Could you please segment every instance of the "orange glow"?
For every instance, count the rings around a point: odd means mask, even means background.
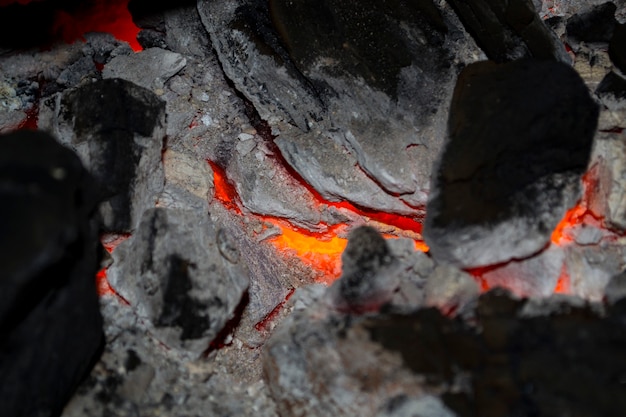
[[[269,326],[276,318],[286,303],[291,297],[295,291],[294,289],[291,289],[286,296],[285,300],[280,303],[271,311],[260,321],[254,326],[257,331],[264,331],[268,330]]]
[[[599,227],[603,227],[603,219],[595,214],[589,209],[589,205],[598,187],[599,177],[599,165],[594,165],[582,176],[583,188],[583,195],[580,201],[572,208],[567,211],[563,218],[556,227],[551,236],[552,243],[560,246],[573,242],[573,238],[569,232],[573,227],[583,224],[587,224]]]
[[[281,234],[268,240],[281,252],[295,255],[303,262],[321,273],[320,282],[330,284],[341,275],[341,255],[347,244],[347,239],[336,236],[335,232],[322,234],[316,236],[310,232],[294,230],[294,228],[279,220],[266,218],[265,220],[280,228]]]
[[[428,253],[429,249],[429,248],[425,242],[421,241],[415,240],[415,249],[418,251],[425,252],[423,253]]]
[[[573,243],[575,238],[575,227],[583,225],[588,225],[600,228],[604,226],[602,217],[593,212],[590,208],[590,204],[593,200],[599,187],[599,165],[594,165],[582,176],[583,194],[579,202],[573,207],[566,212],[563,218],[555,228],[551,235],[551,242],[556,245],[561,247]],[[476,279],[483,292],[491,289],[483,277],[484,273],[497,269],[507,264],[506,263],[470,269],[466,271]],[[571,287],[571,280],[566,265],[564,264],[553,293],[569,294]]]
[[[214,181],[215,198],[221,202],[225,207],[239,214],[242,213],[237,202],[238,196],[234,186],[228,182],[225,172],[221,167],[214,162],[207,160],[213,171],[214,175],[213,179]]]
[[[98,295],[101,296],[111,295],[116,297],[122,303],[126,305],[131,305],[128,301],[113,289],[110,285],[107,278],[107,268],[102,268],[97,272],[96,277],[96,287]]]
[[[107,279],[107,268],[103,268],[97,272],[96,277],[96,281],[97,291],[100,296],[109,295],[116,295],[115,291],[111,287]]]
[[[99,270],[96,275],[96,281],[97,291],[100,296],[109,295],[116,295],[123,303],[129,304],[125,299],[115,292],[115,291],[109,284],[107,276],[107,272],[108,266]],[[118,245],[128,239],[132,235],[127,233],[118,234],[114,233],[107,233],[100,236],[100,241],[104,248],[108,253],[112,253]]]
[[[108,234],[103,234],[100,238],[101,243],[105,249],[108,253],[112,253],[115,248],[121,243],[131,237],[131,234],[125,233],[120,234],[112,233],[106,233]]]
[[[338,236],[347,230],[348,225],[342,224],[331,226],[320,224],[326,232],[315,232],[296,227],[285,220],[267,216],[259,218],[281,230],[281,234],[267,239],[279,252],[297,257],[304,263],[319,273],[318,282],[330,284],[341,275],[341,256],[347,244],[347,239]],[[319,206],[328,206],[343,210],[348,210],[362,217],[367,221],[377,222],[385,226],[392,226],[395,230],[392,235],[388,233],[387,238],[396,238],[404,232],[409,232],[411,237],[416,236],[415,245],[416,250],[427,252],[428,248],[419,235],[422,226],[418,219],[385,213],[372,212],[360,209],[347,202],[332,202],[325,200],[312,187],[300,179],[302,185],[309,190],[313,198],[311,204]],[[235,187],[229,182],[224,169],[214,162],[207,160],[213,171],[215,198],[230,210],[240,215],[242,214],[239,198]],[[292,172],[287,169],[292,176],[298,176]]]
[[[486,280],[483,278],[483,274],[492,271],[501,267],[507,264],[507,262],[501,263],[487,266],[472,268],[466,270],[466,272],[470,274],[479,285],[481,290],[481,292],[485,292],[491,289],[491,287]]]
[[[559,245],[564,245],[573,241],[572,237],[568,233],[569,229],[581,223],[588,210],[579,203],[575,206],[567,211],[563,218],[555,228],[551,236],[552,243]]]
[[[137,40],[137,35],[140,29],[133,23],[132,16],[128,9],[128,4],[129,0],[116,0],[112,1],[96,0],[88,3],[88,7],[83,7],[70,14],[69,12],[60,10],[56,12],[54,22],[53,33],[60,36],[67,43],[72,43],[78,40],[84,40],[84,34],[91,32],[103,32],[112,34],[116,39],[127,42],[134,51],[140,51],[143,49]]]
[[[554,290],[554,293],[563,294],[570,294],[571,286],[571,282],[568,270],[565,262],[562,267],[560,275]]]

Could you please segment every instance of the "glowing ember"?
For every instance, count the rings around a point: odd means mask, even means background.
[[[571,290],[571,282],[567,267],[565,264],[562,267],[561,273],[558,280],[555,288],[554,293],[566,294],[570,294]]]
[[[132,234],[124,233],[120,234],[112,233],[108,233],[110,234],[105,234],[100,237],[100,240],[103,246],[108,253],[112,253],[115,248],[121,243],[129,238]]]
[[[103,268],[97,272],[96,277],[96,284],[98,295],[102,296],[109,295],[117,295],[113,289],[110,285],[107,278],[107,268]]]
[[[269,238],[268,242],[282,253],[298,257],[302,262],[320,273],[319,282],[329,284],[336,280],[341,274],[341,256],[347,244],[347,239],[338,236],[346,234],[349,225],[343,224],[331,226],[320,224],[325,232],[314,232],[297,227],[282,219],[266,216],[262,216],[261,220],[274,226],[281,231],[280,235]],[[300,179],[300,183],[309,190],[314,197],[313,205],[333,207],[343,210],[348,210],[362,217],[368,222],[378,223],[382,227],[391,227],[394,234],[385,233],[388,238],[396,238],[400,235],[408,235],[414,238],[416,250],[427,252],[428,248],[419,235],[422,225],[417,220],[402,216],[385,213],[371,212],[359,209],[347,202],[330,202],[325,200],[310,186]],[[213,161],[207,161],[213,170],[214,180],[215,198],[231,211],[241,215],[240,201],[234,186],[229,182],[223,169]]]
[[[593,198],[599,187],[599,165],[594,165],[582,176],[583,194],[580,200],[577,204],[566,212],[563,218],[555,228],[551,235],[551,242],[556,245],[563,247],[574,243],[576,228],[585,225],[608,230],[604,224],[603,218],[595,213],[590,209],[590,205]],[[476,280],[480,285],[483,292],[492,289],[483,277],[484,273],[500,268],[508,263],[494,265],[467,270]],[[566,264],[563,264],[559,278],[553,293],[567,294],[571,294],[571,281]]]
[[[475,280],[479,285],[482,292],[485,292],[491,289],[491,287],[488,283],[483,277],[484,274],[490,271],[492,271],[506,265],[506,263],[502,264],[499,264],[482,267],[473,268],[466,270]]]
[[[327,284],[331,283],[341,275],[341,255],[347,244],[347,239],[336,236],[337,227],[332,229],[332,232],[318,235],[305,231],[299,230],[295,230],[290,226],[280,220],[265,218],[264,220],[280,228],[281,234],[268,240],[280,251],[286,253],[293,253],[304,263],[319,271],[323,274],[319,281]],[[345,228],[345,225],[340,225],[339,228]]]
[[[116,295],[120,300],[126,304],[130,304],[126,300],[117,293],[109,284],[107,276],[107,272],[108,266],[99,270],[96,275],[96,284],[98,293],[100,296],[109,295]],[[101,244],[108,253],[112,253],[119,244],[128,239],[132,235],[125,233],[121,234],[109,233],[107,234],[103,234],[100,238]]]
[[[263,331],[268,330],[272,322],[278,315],[282,309],[284,305],[291,297],[295,291],[294,289],[290,290],[285,299],[280,303],[269,313],[260,321],[254,326],[257,331]]]
[[[574,207],[567,211],[560,223],[556,227],[551,236],[551,240],[554,244],[562,246],[574,242],[570,232],[573,227],[584,224],[591,225],[597,227],[603,227],[603,219],[595,214],[588,208],[593,195],[598,185],[598,166],[594,165],[583,175],[582,180],[584,189],[582,198]]]
[[[415,248],[418,252],[419,251],[426,253],[429,251],[429,247],[427,246],[425,242],[419,240],[415,240]]]
[[[213,170],[214,175],[213,182],[214,182],[215,198],[221,202],[225,207],[241,215],[241,210],[238,205],[238,198],[237,193],[233,185],[228,182],[225,172],[219,165],[211,161],[207,161]]]
[[[36,130],[38,127],[38,120],[39,110],[38,106],[34,106],[26,111],[26,118],[19,124],[18,129],[21,130]]]
[[[127,42],[135,52],[143,49],[137,40],[137,35],[140,29],[133,22],[132,17],[128,9],[128,4],[129,0],[116,0],[112,1],[96,0],[92,2],[87,3],[88,7],[82,7],[70,14],[69,12],[60,10],[56,13],[54,21],[53,34],[60,36],[67,43],[72,43],[78,40],[84,40],[83,35],[90,32],[103,32],[112,34],[116,39]]]

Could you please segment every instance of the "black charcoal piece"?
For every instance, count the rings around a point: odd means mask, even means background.
[[[367,226],[361,226],[350,232],[346,248],[342,254],[342,275],[330,291],[336,291],[336,302],[339,307],[355,311],[366,310],[372,307],[380,306],[381,303],[390,298],[391,288],[389,288],[385,271],[394,261],[393,256],[383,236],[374,228]]]
[[[92,179],[75,154],[46,133],[34,131],[18,131],[0,137],[0,262],[0,414],[8,416],[29,416],[47,417],[58,416],[71,395],[90,367],[103,342],[102,323],[95,283],[98,264],[97,235],[90,219],[95,212],[96,203]]]
[[[69,145],[74,148],[87,168],[100,186],[103,193],[100,211],[104,231],[130,232],[136,227],[144,210],[153,207],[164,183],[161,155],[165,133],[165,103],[149,90],[122,79],[106,79],[84,85],[75,90],[69,91],[63,96],[60,115],[64,134],[71,138]]]
[[[504,62],[524,58],[550,59],[565,62],[571,61],[562,43],[552,30],[548,28],[539,16],[531,0],[513,0],[509,1],[493,0],[448,0],[455,10],[466,28],[476,40],[477,44],[483,49],[488,58],[497,62]]]
[[[489,265],[530,256],[546,246],[554,229],[565,213],[579,198],[581,176],[587,167],[598,116],[598,108],[580,77],[570,66],[555,61],[522,60],[500,65],[489,61],[469,65],[459,76],[451,106],[448,128],[448,141],[442,153],[438,168],[433,175],[433,183],[423,233],[432,254],[438,260],[455,264],[463,268]]]
[[[571,42],[609,42],[613,34],[617,21],[615,18],[616,6],[613,2],[608,2],[595,7],[587,13],[573,15],[567,22],[566,27],[567,38]]]

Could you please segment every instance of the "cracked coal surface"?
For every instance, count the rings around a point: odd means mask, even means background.
[[[72,417],[200,416],[291,417],[623,416],[626,243],[626,114],[623,35],[626,19],[626,0],[407,0],[362,1],[204,0],[159,4],[145,0],[84,2],[130,9],[109,32],[74,33],[73,43],[43,42],[41,34],[50,20],[51,0],[1,8],[0,22],[25,22],[21,30],[0,24],[0,95],[0,132],[18,136],[0,156],[0,257],[0,299],[0,375],[0,414],[12,407],[29,408],[27,416]],[[59,22],[61,35],[77,21],[70,0],[57,5],[70,14]],[[29,135],[52,135],[45,145],[33,146]],[[131,27],[139,43],[116,30]],[[85,17],[85,23],[103,20],[98,13]],[[50,15],[29,17],[27,11],[42,10]],[[72,182],[79,171],[92,180]],[[98,270],[99,306],[93,283]],[[29,166],[14,173],[19,160]]]

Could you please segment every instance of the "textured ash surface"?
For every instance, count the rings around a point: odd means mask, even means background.
[[[178,353],[189,356],[194,359],[201,355],[232,316],[248,286],[248,270],[230,236],[225,229],[216,229],[204,211],[156,208],[145,211],[136,233],[116,249],[113,255],[113,264],[108,270],[109,281],[114,290],[130,304],[155,338]]]
[[[423,208],[428,190],[430,168],[440,148],[450,89],[459,67],[480,57],[480,53],[445,3],[422,2],[418,5],[368,3],[366,8],[352,9],[349,2],[305,2],[298,4],[279,1],[271,2],[253,1],[199,2],[199,10],[226,73],[240,91],[254,104],[262,118],[268,121],[277,138],[276,143],[291,166],[325,198],[335,201],[343,199],[368,208],[403,213]],[[356,184],[349,184],[357,178],[376,198],[368,200]],[[399,194],[402,203],[391,197]],[[317,25],[318,19],[322,19],[325,25]]]
[[[489,416],[570,413],[615,415],[624,397],[619,381],[621,357],[611,348],[623,342],[609,335],[622,333],[619,294],[623,289],[625,208],[623,203],[624,79],[609,48],[616,26],[624,22],[624,1],[616,0],[614,31],[589,40],[575,30],[602,1],[535,2],[549,29],[571,46],[572,65],[601,108],[591,159],[596,170],[587,213],[600,221],[569,231],[569,243],[561,250],[550,249],[492,271],[491,280],[515,290],[515,283],[501,277],[512,270],[519,274],[524,295],[546,295],[565,266],[572,275],[570,292],[598,303],[589,308],[581,299],[524,302],[504,295],[478,297],[479,288],[468,273],[416,250],[413,240],[371,238],[344,254],[345,261],[374,255],[366,267],[357,262],[343,271],[346,279],[329,288],[313,283],[319,274],[293,256],[285,256],[266,242],[281,231],[262,216],[286,217],[293,225],[321,232],[342,221],[357,226],[369,220],[329,202],[347,200],[360,207],[411,215],[423,215],[433,163],[445,138],[448,109],[456,76],[466,65],[484,58],[446,2],[424,2],[404,16],[382,8],[382,2],[367,2],[371,12],[347,9],[345,1],[303,2],[297,11],[287,1],[237,1],[186,2],[183,8],[159,8],[147,1],[130,2],[146,29],[139,35],[147,50],[136,54],[109,35],[88,34],[87,41],[40,50],[0,51],[0,131],[27,121],[27,112],[39,106],[39,126],[69,144],[73,135],[58,127],[63,97],[117,77],[165,104],[165,122],[157,123],[151,157],[158,198],[150,201],[147,216],[169,212],[160,235],[141,228],[103,262],[130,304],[110,292],[100,297],[107,342],[103,355],[62,416],[88,417],[154,415],[203,416],[353,415],[454,417],[478,410]],[[206,302],[204,290],[227,275],[196,274],[197,270],[228,265],[232,260],[247,266],[249,285],[211,287],[223,304]],[[318,10],[334,18],[323,24],[347,30],[345,43],[328,33],[324,45],[311,44],[312,20],[303,18],[301,34],[293,17]],[[159,245],[154,262],[164,266],[140,271],[149,241]],[[225,204],[218,199],[220,173],[239,195]],[[143,273],[152,275],[156,295],[131,290]],[[216,321],[189,327],[182,341],[189,312],[194,319],[209,313]],[[382,36],[355,36],[355,24],[374,29]],[[421,27],[397,23],[411,16]],[[376,12],[392,27],[381,28]],[[278,31],[271,27],[276,21],[285,23]],[[206,225],[205,234],[190,225]]]

